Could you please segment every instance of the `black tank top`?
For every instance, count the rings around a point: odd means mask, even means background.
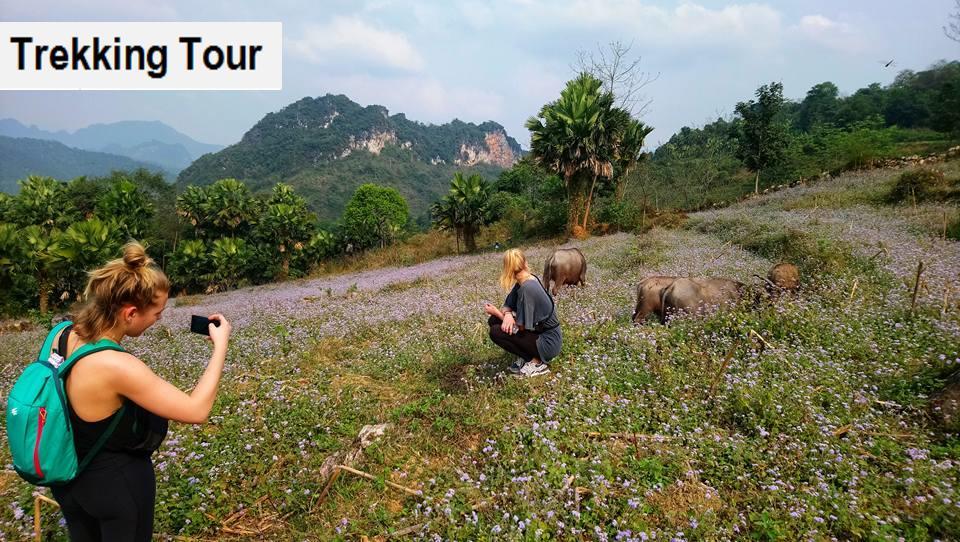
[[[119,409],[105,419],[93,422],[85,421],[78,416],[68,400],[68,409],[74,436],[74,443],[78,458],[84,458],[117,415],[122,416],[114,431],[101,450],[130,453],[140,455],[149,455],[158,449],[166,436],[168,428],[168,420],[152,413],[128,399],[124,399],[125,408],[121,414]],[[59,340],[59,351],[65,353],[68,336],[72,326],[65,329]],[[71,376],[68,371],[67,380]]]
[[[153,414],[129,400],[125,400],[126,409],[122,413],[116,412],[104,419],[94,422],[83,421],[68,404],[74,436],[75,449],[79,458],[85,457],[109,425],[113,418],[119,414],[121,418],[116,428],[101,450],[149,455],[159,448],[167,433],[168,420]]]

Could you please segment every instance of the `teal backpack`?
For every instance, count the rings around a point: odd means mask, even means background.
[[[124,351],[118,344],[108,339],[102,339],[94,343],[84,344],[66,359],[59,354],[66,351],[67,338],[73,322],[65,321],[55,326],[46,337],[37,359],[26,367],[11,389],[6,406],[6,424],[9,446],[16,472],[29,483],[41,486],[51,486],[64,484],[74,479],[100,450],[114,431],[126,407],[126,402],[114,416],[112,421],[87,455],[78,461],[65,390],[65,378],[73,364],[85,356],[105,350]],[[58,346],[53,346],[54,338],[63,330]]]

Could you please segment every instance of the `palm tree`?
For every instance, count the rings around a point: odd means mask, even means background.
[[[20,192],[14,201],[12,212],[15,222],[22,226],[38,225],[47,230],[51,230],[57,226],[57,218],[65,213],[63,208],[66,202],[62,196],[64,191],[63,185],[52,178],[31,175],[24,181],[19,181]]]
[[[8,293],[15,280],[15,276],[20,272],[20,268],[26,256],[25,249],[25,245],[21,240],[19,230],[16,225],[7,223],[0,223],[0,289]]]
[[[153,205],[142,191],[130,180],[123,178],[117,178],[110,187],[98,200],[96,204],[96,215],[105,219],[114,219],[126,237],[130,238],[139,239],[143,237],[147,226],[154,213]]]
[[[170,261],[168,267],[171,279],[180,288],[187,292],[200,291],[209,277],[209,257],[204,240],[194,239],[183,241],[179,244]]]
[[[176,198],[177,215],[187,220],[194,228],[194,233],[196,237],[203,237],[209,222],[207,211],[207,205],[208,197],[205,189],[194,185],[189,185],[184,192]]]
[[[432,207],[435,223],[439,229],[453,229],[457,237],[457,249],[459,253],[459,238],[462,233],[467,251],[471,252],[476,250],[476,236],[480,227],[489,223],[491,214],[490,199],[493,191],[492,186],[488,183],[477,173],[465,178],[461,172],[456,172],[452,180],[448,194]]]
[[[86,272],[100,266],[118,254],[121,248],[120,235],[122,226],[115,222],[104,222],[96,218],[90,219],[72,224],[58,237],[55,245],[49,252],[66,283],[66,290],[73,293],[75,298],[82,292],[86,278]]]
[[[559,99],[544,106],[537,117],[531,117],[526,124],[531,133],[531,152],[536,162],[563,176],[570,204],[568,218],[571,229],[581,224],[584,229],[588,223],[590,205],[598,177],[612,178],[613,164],[618,146],[629,123],[630,117],[627,111],[614,106],[614,97],[612,93],[604,91],[602,81],[587,73],[582,73],[575,79],[568,82]]]
[[[431,207],[431,213],[433,217],[434,224],[440,231],[453,230],[455,234],[456,244],[456,252],[460,253],[460,248],[461,228],[459,224],[458,211],[458,207],[452,197],[448,194],[435,203]]]
[[[461,172],[456,172],[452,181],[449,195],[457,210],[456,215],[456,220],[462,231],[467,252],[474,252],[476,248],[476,242],[475,238],[481,226],[489,223],[490,211],[489,205],[493,187],[478,174],[473,174],[465,179]]]
[[[207,189],[206,211],[211,223],[214,228],[218,229],[220,234],[231,237],[244,233],[248,226],[252,225],[254,219],[258,214],[257,204],[251,195],[246,185],[240,181],[231,178],[219,180]]]
[[[289,274],[291,255],[292,250],[300,251],[310,238],[316,219],[307,209],[306,201],[301,197],[295,194],[290,186],[280,183],[274,187],[273,195],[267,203],[267,207],[264,213],[260,218],[257,228],[258,235],[268,246],[275,247],[280,254],[281,266],[278,278],[283,281]]]
[[[59,260],[52,255],[61,233],[58,229],[45,230],[39,225],[30,225],[23,229],[21,238],[24,242],[25,256],[24,266],[36,282],[40,314],[46,314],[49,304],[49,298],[55,284],[55,279],[58,273]]]

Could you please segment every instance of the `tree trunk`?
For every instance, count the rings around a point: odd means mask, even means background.
[[[591,204],[597,178],[597,174],[594,174],[591,184],[590,190],[587,198],[586,203],[582,226],[585,232],[587,230],[587,225],[588,223]]]
[[[471,253],[476,251],[476,244],[474,227],[471,225],[467,225],[464,229],[464,235],[466,248],[467,252]]]
[[[583,194],[579,192],[571,194],[569,202],[568,227],[571,234],[574,228],[580,224],[581,213],[584,202],[584,198]]]
[[[631,168],[625,168],[621,175],[620,182],[617,183],[616,193],[615,197],[618,204],[622,202],[625,196],[626,187],[628,183],[629,175]]]
[[[284,250],[282,261],[280,275],[280,280],[286,280],[289,274],[289,266],[290,258],[288,253]]]
[[[758,194],[759,178],[760,174],[760,170],[758,169],[756,173],[755,180],[755,194]]]
[[[48,312],[48,300],[51,288],[45,279],[44,280],[39,281],[39,309],[41,314],[44,315]]]

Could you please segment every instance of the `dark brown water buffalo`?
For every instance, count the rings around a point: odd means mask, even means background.
[[[585,279],[587,267],[586,259],[581,251],[576,248],[556,249],[546,261],[543,274],[543,286],[549,289],[554,296],[558,288],[566,284],[573,284],[586,285]],[[551,288],[551,280],[554,284]]]
[[[650,314],[656,314],[659,318],[663,319],[661,300],[661,295],[664,289],[671,285],[677,277],[671,276],[651,276],[643,279],[637,286],[637,300],[635,310],[632,317],[633,322],[640,324],[646,321]]]
[[[745,284],[729,279],[705,278],[678,278],[662,291],[661,298],[662,313],[661,321],[665,323],[668,317],[678,312],[685,312],[692,313],[735,302],[741,298]]]

